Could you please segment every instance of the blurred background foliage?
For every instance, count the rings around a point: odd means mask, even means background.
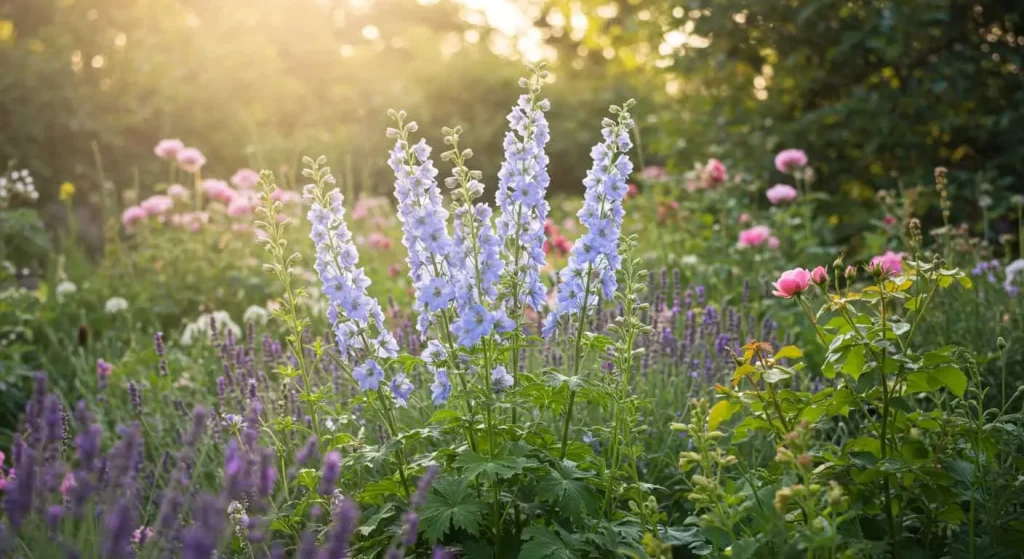
[[[391,181],[386,166],[386,108],[405,108],[436,146],[442,125],[461,124],[477,156],[473,163],[493,176],[500,162],[502,133],[524,60],[548,59],[552,68],[552,190],[575,193],[589,162],[586,155],[609,103],[638,98],[644,161],[682,169],[713,156],[762,184],[783,179],[766,173],[775,150],[797,146],[809,151],[821,189],[839,195],[834,210],[850,235],[858,224],[857,206],[870,204],[877,189],[929,184],[933,166],[950,167],[960,216],[971,220],[983,191],[994,198],[993,216],[1008,210],[1007,192],[1024,192],[1024,89],[1021,77],[1024,6],[1020,1],[891,0],[215,0],[6,0],[0,8],[0,157],[31,169],[51,210],[50,221],[61,219],[57,185],[72,180],[97,208],[101,176],[120,189],[138,185],[142,194],[165,175],[165,166],[150,153],[158,138],[175,137],[201,149],[210,159],[203,176],[227,177],[241,165],[293,172],[302,153],[325,153],[344,167],[338,175],[362,192],[388,193]]]

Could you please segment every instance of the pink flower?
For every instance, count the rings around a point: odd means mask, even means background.
[[[393,278],[401,275],[401,269],[397,264],[393,264],[388,267],[388,275]]]
[[[576,233],[578,228],[576,219],[568,217],[563,220],[561,227],[564,230],[570,233]]]
[[[372,232],[368,238],[368,244],[372,247],[376,249],[386,250],[391,248],[392,244],[391,240],[378,232]]]
[[[804,167],[808,164],[808,158],[805,152],[799,149],[785,149],[778,153],[775,158],[775,166],[780,172],[787,173],[791,173]]]
[[[182,141],[178,139],[163,139],[158,142],[154,148],[154,152],[156,156],[162,159],[169,160],[176,158],[179,153],[184,149],[184,145]]]
[[[206,212],[185,212],[187,213],[176,214],[171,217],[171,222],[173,225],[185,228],[193,232],[198,232],[204,224],[209,223],[209,214]]]
[[[174,202],[170,196],[164,195],[153,195],[142,201],[139,205],[149,216],[157,216],[165,214],[173,208]]]
[[[751,220],[751,216],[747,213],[742,213],[739,217],[739,221],[741,224],[745,224],[750,222]]]
[[[626,199],[630,199],[634,198],[639,195],[639,189],[635,183],[629,183],[625,197]]]
[[[777,184],[766,191],[766,195],[772,205],[777,205],[781,203],[790,202],[797,198],[798,193],[795,188],[786,184]]]
[[[74,476],[72,472],[67,472],[62,481],[60,488],[60,493],[66,500],[69,496],[69,492],[77,486]]]
[[[227,203],[231,202],[236,196],[236,191],[231,188],[226,181],[215,179],[206,179],[201,182],[201,186],[206,195],[212,199]]]
[[[820,285],[827,283],[828,279],[828,274],[824,267],[818,266],[811,271],[811,277],[814,282]]]
[[[143,525],[138,528],[133,532],[132,539],[133,543],[137,545],[143,545],[152,537],[153,533],[152,529]]]
[[[767,245],[770,249],[774,250],[779,248],[780,244],[780,240],[775,236],[771,236],[767,241]]]
[[[807,290],[813,275],[805,269],[801,268],[794,269],[783,272],[779,279],[773,285],[774,289],[773,294],[779,297],[786,298],[791,298]]]
[[[846,278],[850,279],[854,278],[857,274],[857,268],[849,264],[844,270],[844,274]]]
[[[883,224],[887,227],[891,227],[897,224],[897,220],[894,216],[890,215],[886,215],[883,220]]]
[[[189,189],[179,184],[174,184],[169,186],[167,190],[167,195],[176,200],[187,201],[190,197],[190,193]]]
[[[282,202],[284,204],[293,204],[301,202],[301,194],[294,191],[277,188],[271,194],[271,200]]]
[[[252,188],[259,184],[260,178],[257,172],[248,168],[243,168],[236,171],[230,180],[231,184],[240,189],[247,190]]]
[[[98,359],[96,365],[96,370],[98,379],[102,382],[104,382],[110,377],[113,368],[111,364],[102,359]]]
[[[176,156],[179,166],[188,173],[197,173],[206,163],[206,158],[197,148],[189,147],[179,151]]]
[[[125,228],[131,230],[135,224],[148,218],[148,213],[141,206],[131,206],[123,211],[121,218],[122,223]]]
[[[229,202],[226,210],[228,215],[232,217],[243,217],[251,214],[254,209],[248,197],[242,196],[236,196]]]
[[[647,166],[640,172],[639,177],[644,180],[649,181],[657,182],[666,180],[668,176],[664,167],[658,166]]]
[[[770,229],[766,226],[758,225],[740,232],[738,242],[738,247],[745,248],[760,246],[769,240],[771,233]]]
[[[727,180],[728,176],[726,166],[719,160],[711,157],[706,164],[702,173],[702,183],[705,188],[713,188],[721,184]]]
[[[896,253],[890,250],[871,259],[869,266],[870,271],[879,270],[882,274],[887,276],[902,273],[902,263],[905,253]]]

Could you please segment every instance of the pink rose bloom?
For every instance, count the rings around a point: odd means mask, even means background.
[[[845,268],[844,273],[844,275],[848,278],[854,278],[857,274],[857,268],[851,265],[849,265]]]
[[[828,280],[828,274],[824,267],[818,266],[811,271],[811,277],[814,282],[818,284],[825,284]]]
[[[883,220],[883,224],[887,227],[891,227],[897,224],[897,220],[894,216],[890,215],[886,215]]]
[[[131,230],[134,225],[139,222],[147,219],[149,214],[141,206],[131,206],[123,211],[121,218],[122,224],[126,229]]]
[[[770,229],[766,226],[758,225],[740,232],[738,242],[739,248],[746,248],[760,246],[769,240],[771,233]]]
[[[197,148],[189,147],[184,148],[177,152],[176,156],[179,166],[185,171],[189,173],[196,173],[206,164],[206,158]]]
[[[799,169],[807,168],[807,155],[803,149],[794,149],[782,149],[775,158],[775,168],[784,173],[791,173]]]
[[[808,158],[805,152],[799,149],[785,149],[778,153],[775,158],[775,166],[780,172],[787,173],[791,173],[804,167],[808,164]]]
[[[774,250],[779,248],[780,244],[780,240],[775,236],[771,236],[767,241],[767,245],[770,249]]]
[[[139,205],[149,216],[157,216],[165,214],[173,208],[174,203],[172,198],[166,195],[153,195],[142,201]]]
[[[156,156],[162,159],[169,160],[176,158],[177,156],[185,147],[183,142],[178,139],[163,139],[158,142],[154,148],[154,152]]]
[[[706,188],[713,188],[721,184],[726,181],[728,177],[725,165],[719,159],[710,158],[703,169],[703,183]]]
[[[896,253],[890,250],[871,259],[869,266],[870,270],[880,269],[883,275],[887,276],[902,273],[902,263],[905,253]]]
[[[229,202],[226,210],[228,215],[232,217],[243,217],[252,214],[254,209],[253,206],[248,198],[244,196],[236,196]]]
[[[779,279],[773,285],[774,289],[773,294],[779,297],[786,298],[791,298],[807,290],[811,281],[812,273],[802,268],[797,268],[783,272]]]
[[[786,184],[777,184],[766,191],[766,195],[771,204],[775,205],[792,201],[797,198],[798,192],[794,187]]]
[[[739,217],[739,221],[741,224],[745,224],[751,222],[751,218],[749,214],[747,213],[742,213]]]
[[[391,248],[392,244],[390,239],[378,232],[374,232],[369,235],[367,242],[370,246],[377,249],[386,250]]]
[[[190,193],[189,189],[179,184],[174,184],[169,186],[167,190],[167,195],[176,200],[187,201],[190,197]]]
[[[203,190],[211,199],[227,203],[231,202],[236,197],[236,191],[231,188],[226,181],[215,179],[206,179],[201,182],[201,186]]]
[[[231,184],[240,189],[246,190],[254,188],[259,183],[260,179],[259,174],[254,170],[247,168],[243,168],[236,171],[230,180]]]

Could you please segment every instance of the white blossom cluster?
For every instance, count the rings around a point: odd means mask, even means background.
[[[0,176],[0,208],[4,208],[8,206],[11,200],[17,197],[31,202],[38,201],[38,193],[35,188],[34,180],[27,169],[11,171],[7,176]]]

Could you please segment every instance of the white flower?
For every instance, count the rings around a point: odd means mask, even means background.
[[[77,292],[77,285],[70,281],[62,281],[55,287],[55,293],[57,300],[62,302],[66,297]]]
[[[268,322],[269,316],[269,312],[263,307],[256,305],[252,305],[246,309],[243,315],[243,323],[247,324],[251,323],[262,326]]]
[[[1024,272],[1024,258],[1018,258],[1006,266],[1005,271],[1005,275],[1004,286],[1007,291],[1013,286],[1024,282],[1024,281],[1018,281],[1016,277]]]
[[[229,313],[225,311],[215,311],[212,313],[204,313],[198,316],[194,322],[187,324],[182,334],[181,341],[182,345],[189,346],[200,340],[210,341],[212,338],[212,333],[210,329],[211,319],[215,323],[219,335],[222,339],[226,335],[226,331],[231,331],[233,335],[237,338],[241,336],[242,330],[231,318]]]
[[[118,314],[128,309],[128,303],[123,297],[111,297],[106,302],[104,307],[107,314]]]

